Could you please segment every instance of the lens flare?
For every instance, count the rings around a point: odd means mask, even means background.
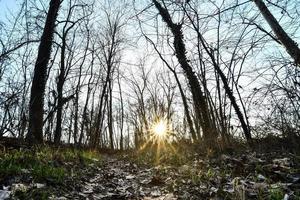
[[[166,117],[157,117],[151,124],[149,129],[147,131],[147,136],[149,137],[145,137],[144,143],[142,145],[138,150],[142,152],[146,150],[151,150],[149,151],[155,150],[155,164],[158,164],[157,165],[161,163],[163,158],[165,158],[165,155],[170,153],[174,154],[178,153],[173,145],[173,141],[176,141],[174,131],[172,127],[172,121]]]
[[[168,125],[166,121],[162,120],[160,120],[160,121],[155,124],[154,123],[153,130],[153,134],[159,139],[165,139],[167,135],[168,131]]]

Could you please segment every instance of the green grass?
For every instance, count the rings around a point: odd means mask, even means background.
[[[192,153],[188,152],[185,151],[185,149],[181,149],[166,143],[164,147],[159,147],[155,145],[146,145],[139,149],[139,150],[135,151],[130,155],[130,159],[134,162],[140,165],[150,165],[155,166],[159,165],[164,166],[177,166],[177,167],[191,162],[190,156],[191,158]]]
[[[66,170],[62,167],[55,167],[47,165],[37,165],[32,167],[32,174],[35,179],[39,181],[44,181],[42,180],[47,179],[57,183],[61,183],[63,180],[66,174]]]
[[[54,183],[61,183],[68,174],[74,170],[69,170],[71,166],[71,168],[79,164],[82,165],[86,165],[92,163],[98,163],[101,161],[101,157],[98,152],[89,150],[81,150],[66,148],[52,148],[46,146],[31,150],[13,150],[4,152],[0,152],[0,178],[18,175],[25,174],[31,175],[35,181],[51,181]]]
[[[6,153],[1,155],[0,164],[0,176],[5,177],[23,174],[31,174],[35,181],[40,181],[46,179],[50,179],[57,183],[61,182],[65,176],[66,173],[64,167],[55,166],[51,163],[47,163],[45,156],[42,160],[38,155],[31,152],[25,151],[11,151],[13,152]]]
[[[268,199],[273,200],[282,200],[284,197],[284,193],[282,189],[280,188],[275,188],[277,189],[272,189],[269,191],[269,195]]]
[[[33,189],[29,191],[22,191],[20,190],[15,192],[14,197],[18,199],[29,200],[34,199],[45,200],[49,199],[50,195],[50,192],[44,189]]]
[[[101,161],[101,157],[99,153],[96,151],[92,150],[88,150],[86,151],[80,151],[79,154],[82,158],[85,163],[88,164],[94,162],[99,162]]]

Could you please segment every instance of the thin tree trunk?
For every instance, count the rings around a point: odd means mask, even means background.
[[[244,134],[250,146],[252,145],[252,139],[251,134],[245,119],[238,105],[231,89],[228,84],[226,77],[222,71],[216,63],[214,63],[215,68],[218,73],[219,74],[224,86],[224,88],[226,92],[237,115],[241,124]]]
[[[218,64],[214,56],[214,51],[209,48],[206,43],[202,35],[197,27],[194,23],[190,15],[187,14],[187,16],[192,23],[192,25],[197,33],[198,37],[199,42],[200,41],[206,52],[209,56],[210,57],[215,70],[219,75],[221,79],[224,86],[225,91],[238,117],[242,127],[244,134],[249,145],[250,146],[252,146],[252,139],[250,131],[242,113],[239,107],[233,94],[233,92],[228,83],[227,79],[225,75]],[[184,9],[185,13],[187,13],[186,9],[185,11]]]
[[[161,59],[166,65],[168,68],[173,74],[175,78],[177,85],[179,89],[180,93],[182,99],[185,112],[187,120],[191,134],[193,140],[195,141],[197,140],[197,136],[195,130],[193,126],[193,122],[191,117],[190,114],[187,100],[183,90],[179,79],[176,72],[169,64],[164,58],[157,48],[154,42],[148,37],[144,34],[144,35],[148,41],[152,44],[155,50]]]
[[[71,116],[69,128],[68,133],[69,131],[68,136],[68,143],[69,145],[71,141],[72,131],[73,117],[72,119],[73,112],[73,108],[71,111]]]
[[[74,27],[76,23],[74,22],[68,27],[69,22],[72,14],[72,8],[71,6],[68,12],[65,24],[63,28],[62,35],[61,57],[60,60],[60,72],[58,77],[57,90],[58,95],[57,106],[57,120],[55,133],[54,138],[54,142],[55,144],[59,144],[61,139],[62,131],[62,117],[63,107],[66,102],[64,102],[63,91],[64,84],[70,68],[66,69],[65,59],[65,55],[67,44],[67,37],[70,30]],[[84,63],[84,58],[83,61]]]
[[[106,78],[102,91],[98,108],[99,109],[97,114],[96,116],[95,131],[94,135],[95,133],[94,140],[96,141],[91,141],[94,148],[99,144],[100,134],[102,125],[101,125],[104,119],[104,109],[102,109],[103,105],[105,105],[104,100],[105,102],[105,96],[107,93],[107,83],[109,78],[109,74],[107,74]]]
[[[110,79],[109,84],[109,95],[108,99],[109,97],[108,104],[108,127],[110,142],[110,148],[113,149],[114,149],[114,145],[113,132],[113,124],[112,107],[112,84]]]
[[[118,80],[117,78],[119,89],[120,100],[121,108],[120,125],[120,150],[124,150],[124,139],[123,135],[124,125],[124,106],[123,99],[122,90],[120,78],[120,68],[118,71]]]
[[[79,104],[79,99],[81,88],[81,81],[83,66],[85,62],[87,55],[88,50],[90,42],[90,34],[88,30],[87,35],[87,40],[86,47],[85,49],[83,58],[81,64],[80,62],[79,71],[79,76],[78,81],[76,86],[75,95],[75,108],[74,125],[74,133],[73,135],[74,139],[74,143],[77,144],[78,142],[78,126]]]
[[[194,130],[192,118],[191,118],[188,106],[187,100],[181,85],[177,75],[175,71],[173,72],[175,73],[173,73],[179,89],[183,103],[186,116],[187,122],[188,123],[192,138],[195,141],[197,141],[198,138],[197,137],[195,130]]]
[[[81,127],[80,134],[78,142],[79,146],[83,143],[82,142],[84,134],[84,126],[87,126],[88,120],[88,112],[87,112],[89,100],[90,98],[90,94],[92,90],[91,86],[93,75],[94,56],[94,52],[93,50],[92,55],[91,70],[91,74],[87,85],[88,89],[87,90],[87,94],[83,111],[82,118],[82,122]]]
[[[65,80],[65,59],[66,41],[66,35],[63,35],[62,42],[60,66],[60,72],[58,77],[57,90],[58,95],[57,96],[57,104],[56,123],[56,127],[54,137],[54,142],[55,144],[59,144],[61,139],[61,133],[62,119],[63,101],[63,87]]]

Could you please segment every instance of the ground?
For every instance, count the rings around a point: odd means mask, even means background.
[[[33,151],[29,150],[10,150],[2,151],[0,163],[0,199],[107,199],[159,199],[163,200],[186,199],[300,199],[300,158],[292,153],[261,153],[245,152],[234,155],[230,154],[220,154],[209,158],[199,154],[188,155],[184,158],[169,160],[160,159],[153,162],[152,154],[134,152],[112,153],[108,154],[93,151],[65,150],[55,150],[48,148]]]

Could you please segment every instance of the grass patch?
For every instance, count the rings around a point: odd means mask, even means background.
[[[49,199],[50,196],[50,192],[44,189],[33,189],[29,191],[23,191],[19,190],[15,192],[14,197],[20,199],[27,200],[36,199],[45,200]]]
[[[79,154],[85,163],[87,164],[95,162],[99,162],[101,161],[101,157],[99,153],[100,152],[98,152],[94,150],[86,150],[88,151],[83,151],[79,152]]]
[[[82,150],[67,148],[52,148],[47,146],[45,147],[41,147],[31,150],[16,150],[4,151],[0,152],[0,180],[3,179],[8,178],[11,176],[26,174],[30,175],[36,181],[50,181],[56,184],[62,182],[66,176],[70,175],[72,168],[77,166],[78,164],[82,165],[86,165],[92,163],[98,163],[101,161],[101,157],[97,151],[86,150]]]
[[[133,151],[129,158],[139,165],[148,165],[175,166],[179,167],[180,166],[191,162],[192,161],[191,156],[193,156],[193,152],[190,152],[190,148],[185,148],[175,144],[169,144],[167,143],[162,146],[155,145],[146,145],[140,148],[139,150]]]
[[[275,189],[271,189],[269,192],[269,199],[276,200],[282,200],[284,198],[284,194],[285,194],[281,188],[277,188]]]
[[[13,151],[1,155],[0,164],[0,176],[4,178],[6,177],[23,174],[28,174],[32,175],[33,179],[37,181],[41,181],[47,179],[51,179],[56,183],[60,183],[63,179],[65,177],[66,171],[63,167],[55,166],[52,164],[55,162],[48,162],[45,160],[40,158],[39,155],[28,151]]]
[[[32,167],[32,174],[34,178],[38,181],[42,181],[45,179],[50,180],[57,183],[61,183],[63,180],[66,174],[66,170],[64,168],[60,167],[55,167],[47,165],[37,165]]]

